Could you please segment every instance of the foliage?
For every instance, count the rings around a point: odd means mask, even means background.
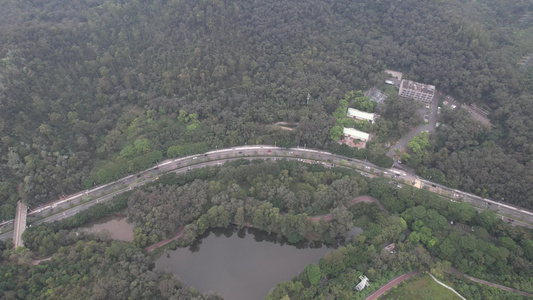
[[[167,151],[167,157],[172,158],[184,156],[192,154],[204,153],[205,152],[209,149],[206,143],[204,142],[201,142],[192,144],[187,143],[182,145],[172,146],[170,146]]]
[[[382,297],[382,299],[428,299],[428,298],[435,299],[461,299],[451,291],[440,285],[432,279],[429,275],[425,275],[425,276],[417,278],[413,281],[411,281],[404,283],[398,288],[392,290]]]
[[[136,227],[134,243],[140,247],[144,246],[148,243],[154,243],[163,238],[172,236],[182,226],[192,223],[195,227],[187,227],[188,239],[190,243],[195,237],[211,227],[226,227],[232,222],[241,227],[248,223],[259,229],[269,232],[277,232],[285,236],[292,244],[308,238],[335,243],[338,238],[342,238],[352,227],[352,214],[342,207],[358,195],[367,191],[367,185],[360,175],[350,170],[340,169],[327,169],[320,165],[310,165],[294,161],[281,160],[273,163],[260,160],[254,161],[240,160],[226,164],[221,168],[195,170],[178,176],[174,174],[163,176],[155,183],[148,185],[129,195],[127,213],[129,221]],[[324,226],[315,226],[307,216],[328,211],[331,215],[331,221]]]
[[[345,94],[345,98],[343,99],[348,102],[350,107],[363,111],[367,112],[372,113],[376,110],[377,103],[373,101],[370,101],[370,98],[363,95],[363,92],[359,90],[360,91],[354,92],[356,91],[351,91]]]
[[[319,266],[315,264],[308,264],[304,269],[304,271],[307,277],[307,279],[311,285],[317,285],[321,277],[321,271]]]
[[[221,299],[221,297],[211,294],[201,294],[189,288],[179,281],[175,275],[152,270],[153,263],[148,256],[126,243],[116,241],[110,242],[100,242],[94,241],[84,242],[80,241],[69,247],[63,247],[47,262],[42,262],[37,266],[17,263],[17,259],[24,254],[9,249],[10,260],[0,265],[0,297],[7,299],[59,298],[78,299],[82,298],[103,299],[119,299],[138,298],[161,299]]]
[[[390,94],[386,101],[386,105],[380,106],[378,110],[381,116],[374,126],[374,131],[378,140],[384,142],[396,140],[402,137],[411,131],[416,126],[420,125],[421,118],[419,112],[419,107],[418,103],[412,100],[399,97],[396,90],[394,94]]]
[[[401,156],[402,161],[406,162],[408,166],[416,168],[423,164],[428,164],[430,161],[430,155],[431,145],[429,141],[429,134],[426,132],[422,132],[417,136],[413,137],[407,145],[408,151]]]
[[[243,144],[304,145],[325,149],[330,145],[329,131],[335,121],[331,116],[348,90],[356,90],[350,104],[369,111],[368,100],[358,92],[383,81],[385,66],[403,70],[407,78],[434,84],[438,89],[466,102],[480,101],[492,111],[493,130],[478,134],[473,130],[466,134],[445,120],[443,130],[456,130],[457,134],[444,134],[435,153],[443,153],[430,164],[444,173],[450,183],[474,191],[478,188],[493,197],[502,197],[526,206],[531,195],[515,192],[530,184],[531,128],[529,115],[531,111],[529,70],[522,76],[514,62],[530,49],[522,36],[529,31],[530,23],[516,29],[514,11],[527,11],[527,3],[516,2],[503,9],[495,0],[485,4],[454,0],[436,11],[432,2],[401,1],[392,11],[390,2],[336,0],[325,3],[310,0],[297,3],[264,1],[260,2],[238,1],[228,6],[213,2],[129,2],[121,4],[106,0],[65,3],[55,0],[20,5],[13,0],[0,3],[1,44],[6,46],[0,52],[1,74],[0,131],[1,165],[2,207],[7,217],[14,215],[14,205],[19,198],[34,206],[79,190],[83,187],[117,178],[113,171],[127,172],[129,166],[120,164],[121,158],[132,158],[148,151],[167,153],[170,147],[204,142],[211,148]],[[389,96],[387,105],[379,109],[382,118],[373,130],[381,142],[403,135],[419,122],[414,101]],[[300,122],[293,132],[267,125],[279,121]],[[475,167],[486,165],[496,173],[481,172]],[[506,186],[512,177],[517,181]],[[465,173],[469,180],[460,180]]]
[[[339,126],[335,126],[330,129],[330,137],[333,141],[337,141],[342,136],[343,132],[343,128]]]
[[[79,212],[71,217],[50,223],[46,223],[41,225],[28,228],[25,230],[22,236],[25,246],[40,256],[47,256],[56,252],[60,247],[70,245],[79,240],[85,240],[93,238],[93,236],[84,232],[77,232],[76,228],[84,224],[101,218],[110,214],[116,213],[125,209],[131,192],[126,192],[114,197],[110,201],[97,204]]]

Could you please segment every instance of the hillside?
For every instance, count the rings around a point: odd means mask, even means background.
[[[533,191],[532,168],[527,168],[533,152],[529,114],[533,109],[527,71],[521,71],[515,64],[531,47],[515,37],[530,32],[530,23],[519,18],[532,7],[523,1],[503,6],[497,1],[379,1],[316,0],[292,1],[122,1],[89,0],[85,1],[23,1],[5,0],[0,3],[0,105],[0,218],[7,219],[14,215],[15,202],[21,198],[32,206],[54,200],[61,196],[144,168],[166,157],[174,157],[211,148],[249,143],[305,144],[309,147],[325,148],[329,146],[328,130],[334,123],[331,113],[336,109],[337,101],[348,91],[368,88],[384,79],[386,67],[402,70],[408,78],[429,83],[465,102],[482,102],[493,111],[494,130],[472,136],[459,136],[472,142],[453,147],[445,140],[434,144],[434,157],[427,166],[441,169],[453,185],[472,191],[485,189],[488,196],[505,197],[505,201],[526,206]],[[265,125],[279,121],[300,122],[295,131],[282,131]],[[465,177],[466,171],[481,167],[499,170]],[[461,157],[474,158],[466,166]],[[517,180],[508,186],[511,177]]]

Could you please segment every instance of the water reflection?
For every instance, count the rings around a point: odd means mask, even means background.
[[[190,247],[167,251],[166,255],[162,255],[156,262],[156,268],[176,274],[187,284],[193,286],[202,292],[215,291],[219,293],[226,299],[244,300],[263,299],[277,282],[289,280],[300,273],[307,264],[316,263],[328,252],[333,251],[335,247],[317,242],[302,242],[295,245],[290,244],[283,238],[274,234],[268,234],[259,230],[247,228],[239,230],[232,228],[209,230],[203,235]]]

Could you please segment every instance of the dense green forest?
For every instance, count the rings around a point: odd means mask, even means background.
[[[274,163],[240,160],[221,167],[199,169],[179,175],[172,173],[133,191],[117,196],[114,202],[99,204],[68,219],[29,228],[22,234],[27,249],[10,250],[11,243],[0,243],[2,254],[0,293],[15,299],[37,297],[43,293],[68,296],[70,291],[97,295],[101,298],[111,295],[129,295],[133,298],[145,298],[132,286],[108,286],[105,279],[116,269],[121,280],[135,283],[136,276],[141,276],[147,288],[146,295],[161,299],[170,293],[183,293],[185,299],[196,293],[171,276],[153,271],[153,264],[139,249],[168,237],[183,229],[183,236],[170,244],[171,248],[190,245],[210,227],[250,226],[285,236],[292,243],[309,240],[338,244],[338,250],[328,254],[315,265],[310,265],[290,282],[279,283],[271,293],[269,299],[281,299],[288,295],[293,299],[343,299],[355,296],[354,286],[359,275],[364,274],[371,280],[370,288],[356,295],[361,299],[395,276],[411,270],[429,270],[441,278],[450,266],[475,277],[533,293],[533,231],[504,222],[490,211],[478,212],[467,204],[448,201],[428,191],[405,186],[399,189],[384,178],[364,178],[359,173],[341,168],[326,169],[322,166],[282,160]],[[75,228],[83,223],[100,217],[105,213],[125,210],[134,227],[134,240],[130,243],[110,242],[105,235],[79,233]],[[455,281],[471,299],[514,299],[500,290],[468,285],[458,277]],[[349,203],[359,195],[369,195],[381,200],[382,208],[375,203]],[[40,257],[52,255],[52,260],[33,267],[27,266],[33,254]],[[354,224],[365,230],[355,239],[345,237]],[[330,213],[332,219],[312,221],[310,217]],[[397,245],[394,254],[382,249],[393,241]],[[159,284],[156,288],[153,281],[168,280],[169,286]],[[134,274],[122,273],[133,268],[141,270]],[[63,274],[54,280],[50,279],[51,274]]]
[[[520,1],[503,4],[495,0],[471,1],[348,1],[344,0],[264,1],[133,1],[58,1],[4,0],[0,5],[0,219],[12,219],[16,200],[21,199],[33,206],[143,168],[161,159],[209,148],[256,143],[330,148],[329,129],[336,124],[332,114],[347,91],[367,89],[385,78],[383,71],[386,67],[404,71],[406,77],[432,84],[461,101],[482,103],[492,111],[493,129],[474,136],[458,135],[455,147],[441,138],[430,150],[433,158],[425,167],[438,169],[454,184],[467,190],[504,198],[508,202],[527,206],[532,193],[531,155],[532,69],[517,66],[516,62],[533,49],[527,38],[531,35],[531,21],[524,14],[532,9],[530,2]],[[403,120],[388,120],[376,130],[401,133],[407,129]],[[283,131],[269,125],[277,121],[300,122],[295,131]],[[371,152],[385,152],[380,142],[371,145]],[[472,158],[469,164],[463,164],[462,156]],[[392,117],[396,114],[389,109],[386,115]]]

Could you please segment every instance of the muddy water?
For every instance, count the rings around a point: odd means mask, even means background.
[[[108,216],[92,222],[86,224],[80,227],[81,229],[85,229],[89,231],[94,232],[108,231],[112,239],[114,239],[129,242],[133,240],[133,229],[132,225],[128,224],[125,216]]]
[[[334,249],[319,243],[293,245],[287,244],[285,240],[275,235],[269,235],[259,230],[249,229],[238,231],[234,229],[215,229],[207,232],[200,238],[196,244],[188,248],[182,248],[167,251],[156,262],[156,269],[174,273],[186,284],[193,287],[202,292],[214,291],[221,294],[225,299],[238,300],[246,300],[263,299],[278,282],[289,280],[300,273],[308,263],[318,263],[320,258]]]

